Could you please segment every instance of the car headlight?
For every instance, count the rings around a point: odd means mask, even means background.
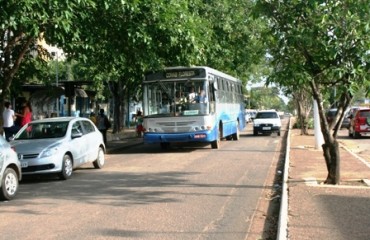
[[[260,124],[258,123],[254,123],[254,127],[259,127]]]
[[[59,146],[56,146],[48,148],[41,152],[40,156],[41,158],[45,157],[49,157],[57,153],[59,149]]]

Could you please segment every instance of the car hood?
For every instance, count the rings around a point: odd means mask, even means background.
[[[63,139],[57,139],[54,138],[50,139],[42,139],[22,140],[13,140],[10,145],[16,149],[14,150],[18,153],[26,154],[39,153],[45,149],[51,147],[56,146],[63,142]]]

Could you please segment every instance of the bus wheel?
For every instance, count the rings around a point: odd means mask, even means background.
[[[232,135],[232,139],[235,141],[239,140],[240,136],[239,128],[237,127],[236,131],[237,132]]]
[[[213,149],[219,149],[220,144],[220,140],[218,139],[214,141],[211,143],[212,150]]]
[[[217,139],[215,141],[211,142],[211,145],[212,149],[219,149],[220,145],[221,137],[221,128],[219,128],[218,131]]]
[[[160,146],[162,150],[167,150],[169,147],[170,143],[166,142],[162,142],[161,144],[160,142]]]

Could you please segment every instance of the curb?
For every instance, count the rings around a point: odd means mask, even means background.
[[[290,118],[289,123],[287,137],[286,152],[284,164],[283,178],[282,185],[282,191],[281,195],[280,212],[278,222],[278,227],[277,240],[286,240],[288,235],[288,182],[289,168],[290,162],[289,164],[290,154],[290,142],[291,128],[292,128],[291,124],[291,120]]]

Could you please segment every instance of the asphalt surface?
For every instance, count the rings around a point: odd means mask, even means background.
[[[280,234],[278,239],[303,240],[308,239],[365,240],[370,239],[370,189],[369,185],[370,173],[370,159],[365,159],[368,155],[359,156],[358,152],[366,151],[366,144],[355,146],[348,146],[339,139],[341,143],[340,151],[341,163],[340,169],[341,179],[341,185],[327,185],[323,183],[327,175],[325,161],[321,149],[315,149],[315,138],[312,131],[308,136],[300,135],[300,130],[294,129],[290,131],[288,148],[289,164],[286,168],[287,181],[286,185],[288,194],[286,199],[281,199],[286,202],[287,208],[286,213],[281,212],[280,215],[286,215],[286,225],[282,224],[279,230]],[[143,143],[141,138],[137,137],[134,129],[127,129],[121,134],[108,134],[107,153],[113,152],[117,149]]]

